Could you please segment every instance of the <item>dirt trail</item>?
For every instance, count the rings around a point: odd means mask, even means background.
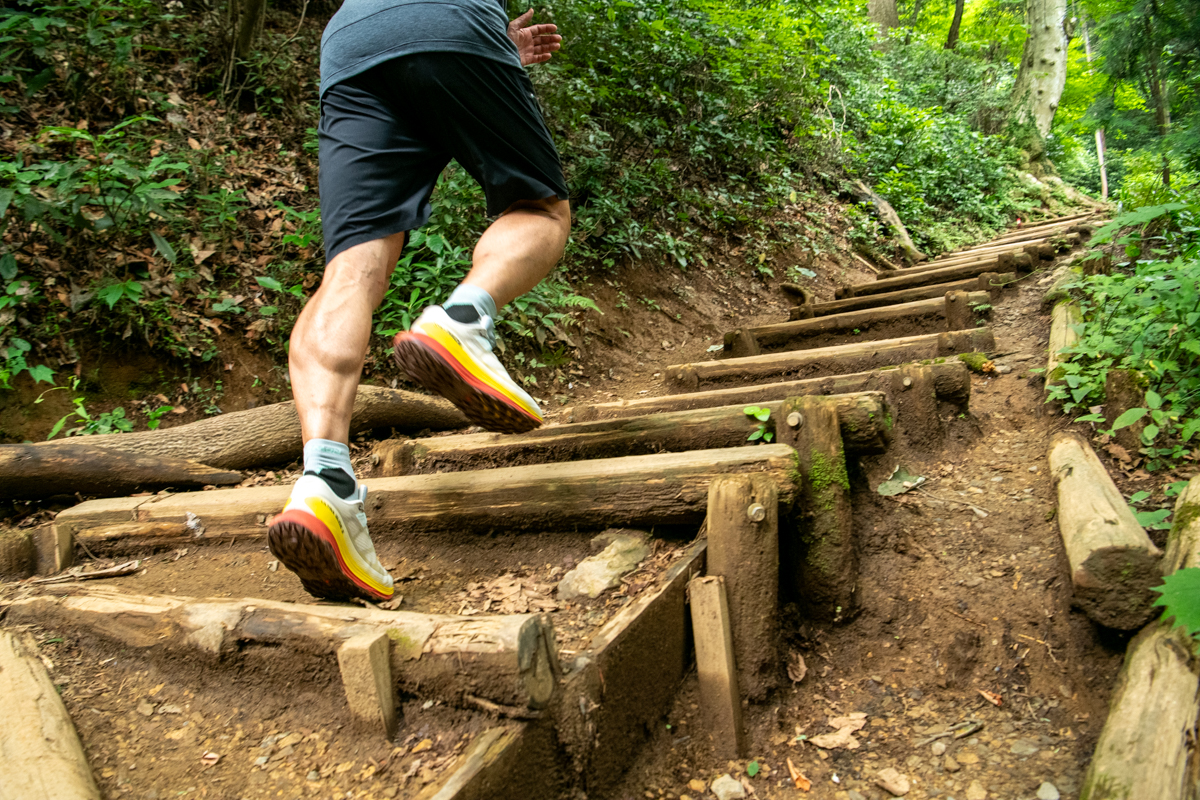
[[[1053,514],[1055,501],[1046,463],[1046,445],[1065,421],[1045,408],[1040,378],[1028,370],[1043,366],[1050,319],[1039,309],[1048,274],[1044,269],[1007,288],[987,316],[996,340],[995,372],[973,376],[969,412],[942,405],[937,419],[899,419],[890,450],[848,463],[859,564],[855,608],[819,623],[805,610],[803,587],[786,587],[781,619],[792,682],[746,712],[750,758],[730,763],[710,753],[699,721],[695,675],[686,678],[668,715],[627,746],[627,770],[587,798],[711,798],[707,787],[724,772],[745,778],[758,797],[856,800],[891,796],[875,784],[878,771],[893,767],[909,781],[909,798],[1033,798],[1046,781],[1064,798],[1074,798],[1104,716],[1126,640],[1100,631],[1070,606],[1070,584]],[[401,697],[401,731],[390,743],[349,716],[335,659],[320,653],[248,645],[216,664],[174,653],[136,651],[78,631],[33,627],[106,797],[411,797],[434,791],[463,753],[498,720],[486,713],[410,696]],[[588,533],[557,530],[511,535],[500,522],[494,530],[397,537],[376,530],[381,559],[397,579],[405,610],[454,614],[552,611],[565,670],[604,624],[654,590],[695,531],[655,531],[653,557],[614,590],[594,600],[555,601],[552,588],[562,574],[593,552]],[[789,299],[752,282],[741,292],[732,275],[702,268],[666,294],[649,273],[625,288],[660,303],[663,319],[637,328],[622,316],[605,317],[592,333],[625,355],[610,365],[595,359],[576,365],[564,404],[666,394],[662,377],[667,365],[709,359],[724,330],[786,320]],[[147,552],[140,573],[105,583],[127,593],[254,598],[309,604],[295,577],[278,567],[260,539]],[[944,321],[921,317],[809,341],[809,347],[945,331]],[[854,749],[818,749],[806,740],[830,731],[826,719],[858,712],[867,715]],[[918,491],[885,498],[874,491],[899,465],[928,479]],[[0,582],[0,604],[47,591],[70,593],[73,589]],[[813,783],[803,795],[788,777],[787,758]],[[838,282],[867,281],[875,275],[855,267]],[[287,482],[291,475],[271,472],[250,483]],[[585,796],[575,787],[561,796]]]

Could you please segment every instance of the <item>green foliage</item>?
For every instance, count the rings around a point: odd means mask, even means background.
[[[747,441],[758,441],[769,443],[774,439],[774,432],[769,430],[767,425],[770,419],[771,413],[770,409],[766,407],[753,406],[749,406],[743,409],[746,415],[758,421],[758,425],[754,431],[747,437]]]
[[[1110,369],[1131,369],[1146,379],[1145,406],[1129,410],[1115,420],[1114,431],[1146,419],[1141,441],[1149,470],[1167,466],[1188,454],[1188,445],[1200,430],[1200,233],[1199,207],[1177,203],[1136,210],[1121,216],[1095,234],[1093,244],[1110,242],[1123,249],[1125,258],[1111,275],[1086,276],[1069,287],[1080,291],[1085,323],[1077,327],[1080,342],[1065,351],[1070,358],[1063,366],[1062,382],[1051,386],[1050,399],[1062,401],[1065,410],[1087,409],[1104,401],[1104,383]],[[1086,421],[1100,421],[1104,418],[1092,413],[1079,418]]]
[[[1200,568],[1191,567],[1182,569],[1164,577],[1163,584],[1152,589],[1160,594],[1152,605],[1164,607],[1163,617],[1169,619],[1173,618],[1172,628],[1182,627],[1190,637],[1200,633]]]

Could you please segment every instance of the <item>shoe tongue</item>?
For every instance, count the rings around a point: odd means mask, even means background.
[[[463,324],[475,323],[480,320],[480,313],[473,305],[465,304],[457,304],[444,307],[444,312],[452,319]]]
[[[355,490],[356,484],[355,479],[340,468],[327,468],[318,471],[309,470],[303,474],[308,475],[313,475],[323,480],[336,495],[344,500],[348,500],[356,494]]]

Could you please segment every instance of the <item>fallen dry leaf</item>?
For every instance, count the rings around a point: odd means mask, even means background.
[[[991,692],[984,690],[977,690],[979,694],[995,706],[1000,707],[1002,704],[1002,698],[1000,694]]]
[[[791,759],[787,758],[787,765],[790,776],[796,788],[801,790],[807,792],[811,789],[811,781],[804,776],[796,767]]]
[[[798,683],[802,681],[807,673],[807,667],[803,657],[800,653],[793,652],[788,659],[787,668],[787,673],[790,680],[794,683]]]
[[[201,758],[201,763],[206,766],[211,766],[217,764],[221,756],[219,754],[210,751],[205,753]]]
[[[809,742],[824,749],[858,749],[859,741],[852,734],[866,725],[866,714],[862,712],[856,712],[842,717],[828,718],[828,725],[837,729],[834,733],[821,734],[808,739]]]

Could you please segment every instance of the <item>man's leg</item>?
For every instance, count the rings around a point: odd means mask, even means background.
[[[536,201],[522,201],[515,203],[486,230],[475,247],[472,269],[462,283],[482,289],[491,296],[498,309],[534,288],[553,269],[563,254],[569,233],[570,223],[569,201],[551,197]]]
[[[357,245],[338,254],[326,267],[320,287],[304,308],[291,335],[289,355],[289,370],[304,442],[319,438],[347,444],[352,408],[372,327],[372,314],[382,301],[405,240],[404,232]]]
[[[364,507],[365,488],[358,485],[349,458],[349,428],[356,391],[370,337],[372,313],[381,302],[405,239],[402,232],[345,249],[327,265],[320,288],[306,305],[293,331],[288,363],[304,442],[304,471],[282,513],[276,517],[267,535],[271,552],[300,577],[305,589],[318,597],[388,599],[393,593],[393,581],[379,562],[368,533]]]
[[[543,420],[536,401],[510,377],[492,351],[494,336],[493,321],[499,308],[536,286],[561,258],[569,234],[570,218],[569,202],[553,196],[539,200],[515,202],[487,229],[474,250],[472,270],[443,306],[426,309],[409,330],[396,336],[394,353],[399,364],[418,383],[447,397],[474,422],[491,431],[518,433],[537,427]]]

